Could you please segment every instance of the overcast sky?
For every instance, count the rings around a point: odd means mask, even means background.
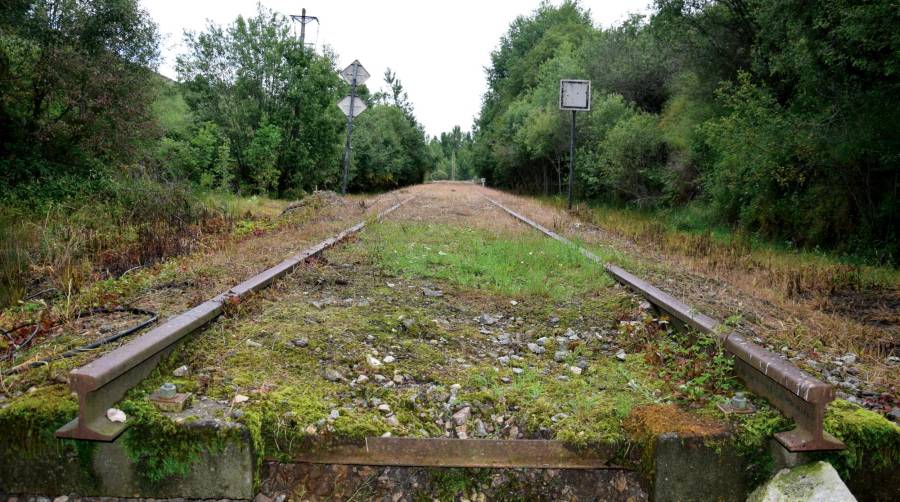
[[[332,46],[342,68],[357,58],[373,77],[366,83],[373,92],[384,87],[383,74],[388,66],[399,76],[414,106],[416,116],[424,125],[428,134],[436,135],[457,125],[468,131],[479,110],[486,83],[484,69],[489,63],[489,55],[516,16],[532,12],[539,4],[539,0],[459,0],[451,1],[399,0],[264,0],[262,5],[284,14],[299,14],[302,7],[307,8],[307,15],[317,16],[321,22],[307,25],[307,39],[320,53],[324,45]],[[182,37],[185,30],[204,30],[208,19],[217,24],[228,24],[239,15],[252,16],[256,10],[255,0],[140,0],[160,27],[164,59],[160,72],[175,79],[175,56],[183,51]],[[583,0],[582,5],[591,11],[595,24],[608,27],[621,21],[631,12],[646,12],[650,0]]]

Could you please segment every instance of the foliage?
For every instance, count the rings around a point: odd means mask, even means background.
[[[554,6],[543,2],[531,15],[516,18],[492,55],[483,107],[474,128],[473,166],[493,184],[549,194],[553,171],[558,192],[562,193],[568,165],[569,117],[557,110],[558,81],[563,78],[590,78],[595,86],[592,111],[578,115],[576,193],[608,203],[658,207],[697,203],[710,206],[711,221],[804,247],[825,246],[864,257],[869,262],[895,264],[900,256],[897,237],[900,143],[892,132],[900,125],[900,110],[887,104],[900,96],[900,40],[895,29],[900,15],[888,0],[859,4],[852,2],[658,0],[650,17],[633,16],[611,28],[593,28],[588,14],[576,1]]]
[[[201,165],[207,179],[217,180],[216,184],[254,193],[298,194],[321,186],[337,186],[340,139],[344,124],[334,103],[338,101],[346,87],[337,76],[333,55],[320,56],[302,46],[292,34],[290,20],[260,6],[256,16],[248,18],[240,17],[226,27],[210,24],[204,32],[186,34],[187,53],[178,58],[177,70],[184,86],[185,99],[200,122],[200,135],[207,123],[214,124],[228,142],[218,139],[221,150],[218,163],[186,161],[182,166]],[[229,172],[225,144],[234,163],[234,180],[228,179],[225,173]],[[178,139],[190,145],[191,139]]]
[[[133,159],[144,141],[152,137],[154,128],[149,106],[153,98],[151,72],[158,59],[158,38],[156,26],[135,0],[101,0],[90,2],[70,0],[5,1],[0,17],[0,138],[0,178],[5,188],[31,180],[53,177],[61,173],[89,175],[96,171],[99,163],[109,161],[127,161]]]
[[[435,163],[431,175],[431,179],[464,180],[471,179],[476,175],[473,163],[473,135],[469,132],[463,133],[459,126],[455,126],[450,132],[442,132],[439,137],[432,138],[428,145]]]
[[[350,190],[383,190],[409,184],[421,183],[431,167],[432,155],[427,145],[423,129],[412,115],[412,108],[403,100],[398,99],[392,104],[376,104],[355,120],[349,184]],[[386,80],[390,79],[392,75],[388,69]]]

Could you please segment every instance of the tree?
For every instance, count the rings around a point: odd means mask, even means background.
[[[0,138],[0,171],[8,186],[49,176],[83,174],[103,163],[134,160],[143,144],[155,136],[150,106],[154,96],[151,76],[159,57],[157,28],[136,0],[98,0],[90,2],[75,0],[21,0],[5,2],[0,15]]]
[[[240,17],[227,27],[209,25],[204,33],[186,33],[188,52],[178,58],[177,70],[186,90],[186,99],[199,120],[216,123],[228,138],[237,167],[237,188],[257,192],[272,192],[282,196],[293,196],[320,186],[335,186],[339,182],[340,146],[345,123],[335,104],[348,88],[337,76],[333,55],[320,56],[302,46],[292,34],[290,20],[260,6],[256,16],[247,19]]]

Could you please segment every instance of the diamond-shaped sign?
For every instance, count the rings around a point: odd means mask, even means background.
[[[367,107],[364,101],[357,96],[353,101],[353,116],[354,118],[358,116],[367,109]],[[337,105],[343,112],[346,116],[350,117],[350,112],[351,96],[345,96]]]
[[[357,85],[362,85],[370,76],[370,75],[357,59],[342,71],[341,74],[342,78],[348,83],[352,85],[355,74]]]

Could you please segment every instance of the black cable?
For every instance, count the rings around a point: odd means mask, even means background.
[[[4,376],[47,364],[60,359],[73,357],[83,352],[89,351],[113,342],[138,331],[156,322],[159,318],[158,314],[152,311],[133,307],[119,307],[111,309],[100,307],[80,312],[76,315],[79,319],[105,313],[127,312],[138,315],[146,315],[150,317],[142,322],[125,330],[115,334],[75,348],[48,358],[28,363],[24,363],[4,371]],[[26,342],[30,342],[39,329],[36,329]],[[16,329],[35,324],[37,322],[20,325]]]

